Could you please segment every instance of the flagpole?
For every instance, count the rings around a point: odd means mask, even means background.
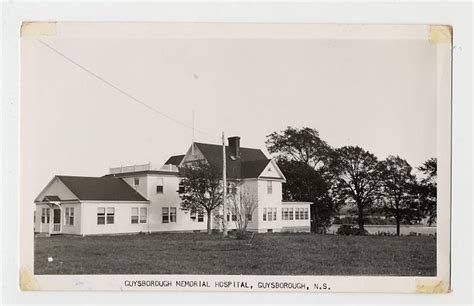
[[[227,192],[226,171],[226,158],[225,143],[225,139],[224,132],[222,132],[222,143],[223,163],[223,213],[223,236],[225,237],[227,236],[226,217],[227,217],[226,210],[226,200]]]

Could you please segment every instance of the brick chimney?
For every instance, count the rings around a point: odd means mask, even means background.
[[[229,137],[228,140],[228,144],[230,151],[231,155],[237,158],[241,157],[240,156],[240,137],[236,136],[232,137]]]

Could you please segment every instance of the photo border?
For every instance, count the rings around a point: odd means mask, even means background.
[[[233,292],[225,300],[221,294],[182,292],[178,294],[163,292],[143,295],[90,292],[86,295],[77,292],[65,293],[36,293],[20,292],[18,288],[18,231],[17,222],[18,212],[14,205],[4,206],[2,213],[3,232],[2,240],[4,248],[2,266],[3,295],[2,300],[7,303],[50,303],[59,301],[80,303],[93,302],[98,304],[115,302],[139,304],[159,301],[165,303],[185,302],[194,303],[204,299],[206,303],[226,303],[227,299],[235,302],[262,303],[275,302],[288,304],[314,302],[323,303],[379,304],[408,303],[421,305],[427,303],[470,303],[472,283],[472,208],[469,204],[472,198],[471,188],[472,184],[471,160],[472,144],[472,95],[471,91],[472,77],[472,30],[471,26],[472,6],[468,3],[380,3],[376,1],[351,1],[328,4],[314,1],[303,3],[280,3],[272,2],[253,4],[239,3],[186,3],[142,3],[138,9],[135,4],[111,2],[94,5],[77,1],[66,4],[48,3],[25,4],[21,3],[3,3],[4,21],[1,44],[4,48],[2,66],[2,146],[2,190],[17,191],[18,156],[19,38],[18,33],[21,22],[29,20],[134,21],[222,21],[247,22],[308,22],[321,23],[336,22],[369,24],[386,22],[403,24],[416,23],[432,24],[440,23],[453,25],[454,34],[453,55],[453,178],[452,244],[453,270],[453,292],[447,295],[361,294],[353,295],[339,294],[261,293],[247,294]],[[17,203],[17,194],[13,192],[2,192],[2,203]]]

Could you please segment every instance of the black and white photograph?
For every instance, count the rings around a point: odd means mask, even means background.
[[[20,192],[23,243],[20,287],[26,290],[212,290],[336,292],[341,291],[449,292],[450,169],[451,57],[452,28],[448,25],[379,25],[309,24],[24,22],[21,31]],[[349,284],[347,276],[368,280],[368,286]],[[391,282],[401,287],[382,287]]]

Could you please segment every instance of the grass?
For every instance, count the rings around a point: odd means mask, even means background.
[[[352,236],[320,235],[309,233],[269,233],[255,235],[251,246],[245,241],[222,237],[218,235],[209,236],[204,233],[159,233],[146,235],[100,236],[58,236],[35,238],[35,274],[166,274],[285,275],[381,275],[404,276],[436,276],[436,239],[432,236]],[[53,261],[48,263],[48,257],[53,257]]]

